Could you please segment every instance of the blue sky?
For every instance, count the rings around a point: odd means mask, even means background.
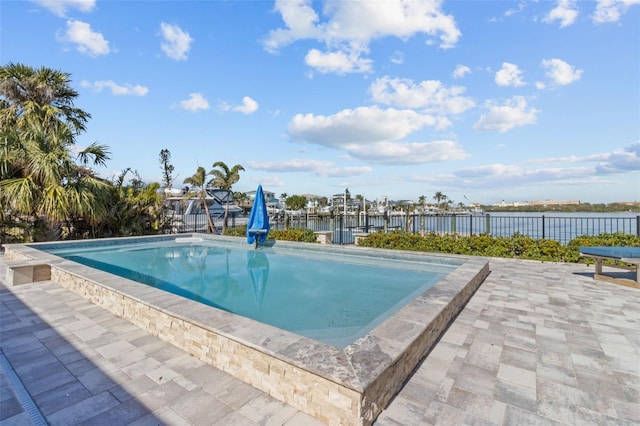
[[[159,152],[169,148],[178,187],[201,166],[209,170],[216,160],[246,168],[233,190],[252,191],[260,184],[274,193],[330,195],[345,190],[370,198],[417,199],[423,194],[429,201],[438,190],[456,203],[543,200],[579,200],[586,202],[640,201],[640,0],[478,1],[397,0],[373,1],[249,1],[3,0],[0,6],[0,60],[69,72],[79,96],[75,105],[92,114],[87,131],[76,140],[80,148],[96,142],[109,146],[112,158],[99,174],[110,177],[131,166],[146,181],[161,181]]]

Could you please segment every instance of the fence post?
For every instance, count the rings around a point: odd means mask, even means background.
[[[485,217],[485,232],[487,235],[491,235],[491,229],[490,222],[491,224],[490,218],[490,214],[487,213]]]
[[[451,233],[455,234],[457,229],[456,228],[456,216],[457,215],[453,214],[451,216]]]
[[[388,231],[389,219],[389,215],[387,211],[385,210],[383,219],[384,225],[384,233],[386,234]]]
[[[469,217],[469,236],[472,236],[473,234],[473,214],[470,214]]]
[[[410,219],[409,204],[407,204],[405,222],[405,232],[409,233],[410,231]]]
[[[542,239],[545,239],[545,217],[546,216],[542,215]]]
[[[640,237],[640,215],[639,215],[637,216],[636,217],[636,235]]]

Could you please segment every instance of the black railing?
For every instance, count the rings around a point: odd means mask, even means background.
[[[493,236],[510,237],[516,233],[538,239],[553,239],[565,244],[578,236],[618,233],[640,236],[640,216],[624,215],[581,216],[575,215],[558,216],[548,215],[456,214],[427,215],[423,214],[407,214],[335,215],[304,215],[297,214],[271,219],[271,229],[295,229],[306,228],[316,231],[333,231],[333,243],[338,244],[353,244],[357,235],[378,232],[388,232],[400,230],[412,233],[422,233],[455,234],[465,236],[487,234]],[[166,229],[170,232],[206,232],[207,225],[204,214],[182,221],[168,221],[173,224]],[[228,227],[235,227],[245,223],[235,223],[234,218],[229,218]],[[216,220],[217,232],[221,232],[221,220]]]
[[[553,239],[565,244],[578,236],[618,233],[640,236],[640,216],[583,216],[517,215],[509,216],[497,214],[448,214],[428,215],[412,214],[368,215],[341,215],[329,216],[301,215],[289,217],[278,223],[272,223],[273,229],[306,228],[316,231],[334,231],[333,242],[337,244],[352,244],[359,233],[385,232],[400,230],[412,233],[422,233],[455,234],[465,236],[487,234],[493,236],[509,237],[518,234],[538,239]]]

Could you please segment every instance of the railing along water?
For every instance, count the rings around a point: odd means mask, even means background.
[[[537,239],[553,239],[565,244],[578,236],[618,233],[640,236],[640,216],[620,216],[615,214],[603,216],[566,215],[560,216],[543,214],[539,215],[469,214],[409,214],[389,214],[385,215],[377,214],[344,215],[340,214],[332,216],[301,215],[289,221],[288,228],[307,228],[316,231],[333,231],[335,244],[352,244],[357,233],[387,232],[401,230],[412,233],[420,233],[455,234],[464,236],[485,234],[498,237],[509,237],[518,234]],[[285,229],[276,225],[275,229]]]
[[[363,214],[307,215],[303,214],[289,215],[272,220],[271,229],[295,229],[306,228],[315,231],[330,231],[334,233],[333,240],[335,244],[354,244],[355,235],[360,233],[389,232],[400,230],[417,234],[435,233],[440,234],[454,234],[465,236],[486,234],[497,237],[509,237],[518,234],[537,239],[553,239],[565,244],[578,236],[618,233],[640,236],[640,215],[600,214],[532,214],[508,215],[503,213],[483,214],[408,214],[395,212],[386,214]],[[180,232],[201,232],[207,227],[206,220],[192,224],[194,229],[181,229]],[[228,227],[238,226],[233,219],[229,218]],[[222,231],[219,223],[216,232]]]

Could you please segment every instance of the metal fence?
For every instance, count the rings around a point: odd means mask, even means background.
[[[564,216],[541,215],[467,214],[440,214],[436,215],[412,214],[390,214],[386,215],[376,214],[347,215],[322,216],[314,215],[286,215],[271,219],[271,229],[297,229],[306,228],[315,231],[333,231],[333,244],[354,244],[356,235],[377,232],[389,232],[400,230],[412,233],[422,233],[454,234],[465,236],[487,234],[492,236],[509,237],[516,233],[538,239],[553,239],[565,244],[578,236],[618,233],[640,236],[640,216],[621,216],[617,215],[587,216],[568,215]],[[169,229],[169,232],[205,232],[207,225],[203,217],[201,220],[185,222],[179,228]],[[245,225],[229,218],[228,227]],[[222,225],[219,220],[216,224],[217,232],[221,232]]]
[[[553,239],[565,244],[578,236],[618,233],[640,236],[640,216],[619,216],[615,215],[591,216],[556,216],[546,215],[532,216],[477,214],[459,215],[455,214],[422,215],[418,214],[403,215],[362,215],[310,216],[303,215],[286,217],[281,220],[272,222],[272,229],[307,228],[316,231],[334,231],[333,240],[335,244],[352,244],[359,233],[385,232],[400,230],[412,233],[425,233],[454,234],[465,236],[487,234],[493,236],[508,237],[519,234],[538,239]]]

